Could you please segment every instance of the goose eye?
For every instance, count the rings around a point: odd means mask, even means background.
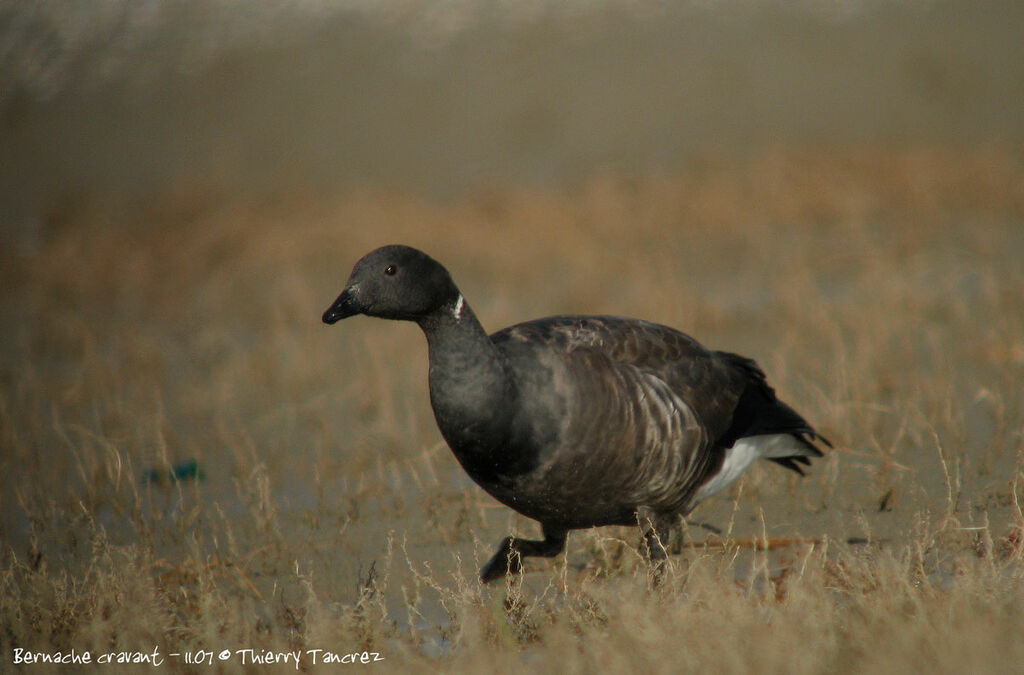
[[[396,273],[397,269],[395,265],[389,265],[385,268],[384,273],[389,276],[393,276]]]

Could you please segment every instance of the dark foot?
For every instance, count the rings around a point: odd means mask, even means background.
[[[494,555],[483,567],[480,574],[481,582],[486,583],[513,574],[518,574],[523,572],[522,558],[530,556],[547,557],[553,557],[557,555],[564,549],[566,538],[566,530],[544,524],[543,528],[544,541],[524,540],[516,539],[512,537],[505,538]]]
[[[484,584],[508,575],[517,574],[522,572],[521,554],[512,547],[514,539],[507,536],[502,542],[494,556],[481,569],[480,578]]]

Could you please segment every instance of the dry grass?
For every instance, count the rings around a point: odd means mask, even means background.
[[[184,188],[131,210],[79,205],[54,212],[42,239],[3,252],[0,363],[0,646],[7,664],[15,651],[170,652],[313,649],[379,652],[389,670],[733,672],[1018,672],[1024,660],[1024,386],[1024,156],[1018,146],[975,149],[767,149],[741,161],[709,156],[684,173],[631,179],[601,173],[573,190],[496,189],[445,202],[366,188],[331,197],[298,191],[254,199]],[[566,559],[528,562],[531,573],[506,585],[478,586],[475,571],[507,530],[533,536],[537,526],[500,507],[469,482],[440,441],[427,404],[425,347],[416,327],[360,319],[327,330],[318,320],[357,257],[379,244],[398,241],[423,247],[448,265],[488,328],[559,311],[630,314],[678,326],[708,344],[756,357],[781,393],[838,445],[804,481],[763,466],[694,515],[727,530],[720,538],[690,526],[686,540],[713,542],[677,556],[666,584],[651,590],[630,528],[574,533]],[[766,551],[741,546],[742,541],[802,537],[813,541]],[[219,670],[246,670],[235,653]],[[163,668],[189,670],[169,657]]]

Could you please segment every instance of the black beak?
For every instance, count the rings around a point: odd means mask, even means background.
[[[322,319],[325,324],[333,324],[342,319],[361,313],[362,309],[357,301],[351,288],[347,288],[326,311],[323,315]]]

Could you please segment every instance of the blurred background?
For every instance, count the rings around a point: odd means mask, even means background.
[[[965,144],[1021,138],[1024,113],[1024,4],[1010,0],[979,3],[963,0],[602,0],[558,2],[543,0],[266,0],[108,0],[86,3],[63,0],[0,0],[0,215],[7,238],[33,238],[57,212],[83,200],[126,202],[176,187],[215,186],[223,191],[302,186],[328,190],[355,183],[410,187],[443,197],[502,183],[567,185],[603,167],[628,175],[686,167],[707,153],[742,154],[769,144]]]

